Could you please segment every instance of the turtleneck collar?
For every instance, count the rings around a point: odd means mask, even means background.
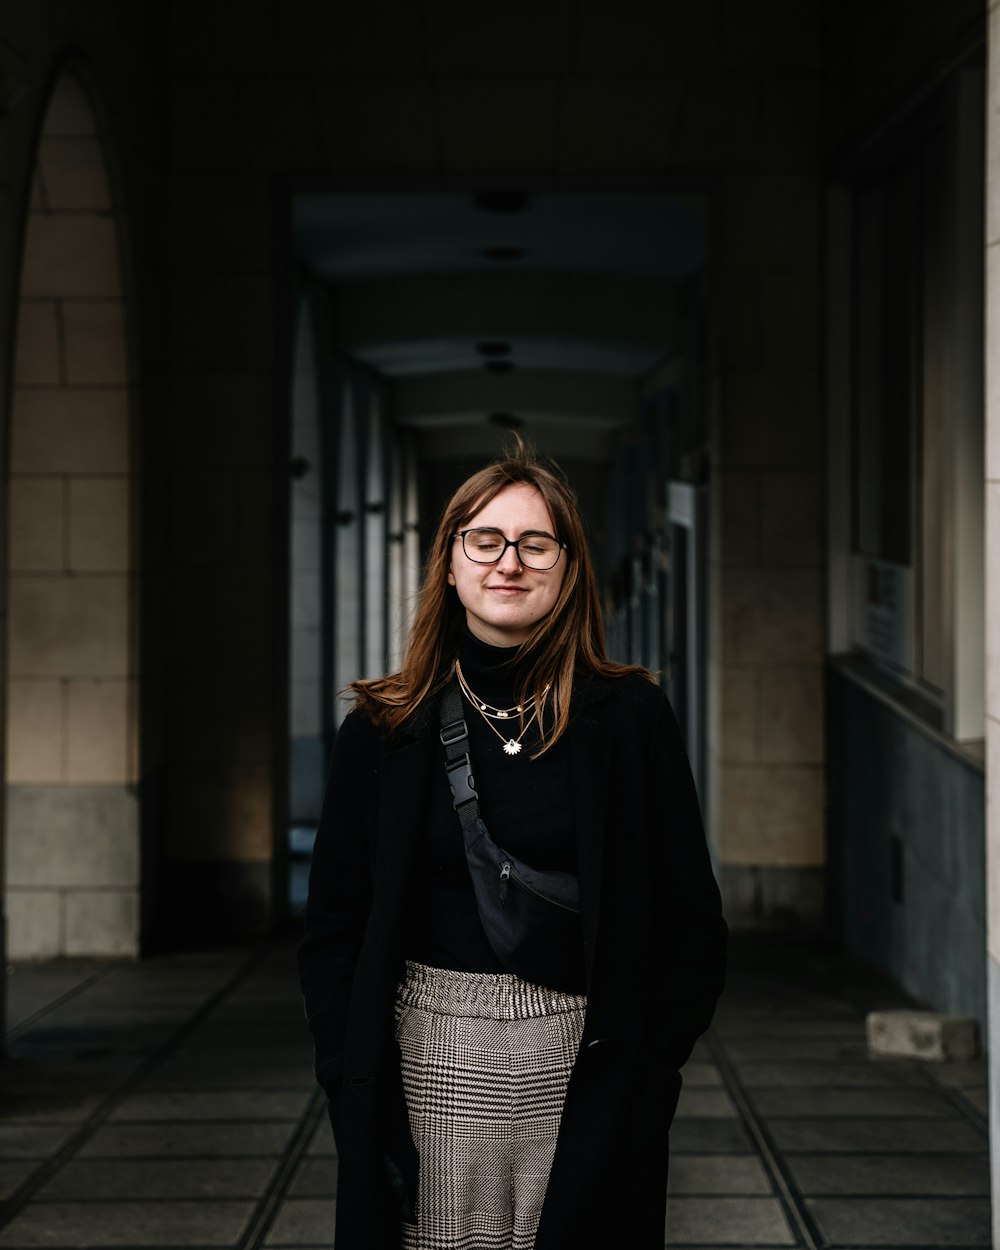
[[[518,647],[499,647],[488,644],[479,639],[463,623],[459,649],[459,657],[463,673],[470,688],[484,700],[496,706],[509,706],[515,702],[514,690],[521,665],[517,665]]]

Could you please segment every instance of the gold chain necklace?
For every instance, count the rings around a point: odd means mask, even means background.
[[[523,705],[515,705],[508,709],[497,709],[477,697],[469,686],[461,670],[460,664],[456,661],[456,674],[462,692],[503,744],[503,751],[509,756],[515,756],[522,751],[522,740],[528,729],[537,717],[538,712],[537,705],[533,708],[532,713],[519,734],[515,737],[506,738],[492,722],[492,719],[507,719],[515,713],[521,714],[536,702],[534,696]],[[487,710],[488,708],[492,708],[493,718]]]
[[[508,719],[515,715],[520,715],[531,708],[535,702],[534,695],[523,703],[516,704],[508,708],[500,708],[490,704],[475,694],[471,689],[461,669],[460,663],[456,661],[455,670],[460,686],[468,698],[484,716],[493,719]]]

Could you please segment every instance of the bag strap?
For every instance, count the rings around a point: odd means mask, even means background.
[[[445,750],[445,769],[453,799],[453,804],[465,832],[479,819],[479,798],[475,787],[469,750],[468,726],[465,720],[462,694],[456,681],[452,680],[445,688],[439,702],[440,738]]]

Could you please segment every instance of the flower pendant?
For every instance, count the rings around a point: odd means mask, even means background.
[[[511,739],[504,744],[503,748],[504,752],[510,756],[514,756],[520,752],[522,748],[521,743],[515,739]]]

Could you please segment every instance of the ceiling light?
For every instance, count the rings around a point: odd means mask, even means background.
[[[491,246],[482,249],[480,254],[486,259],[496,261],[514,261],[522,259],[526,254],[526,249],[515,246]]]
[[[523,191],[512,191],[494,190],[479,193],[474,200],[475,207],[483,211],[505,214],[524,212],[528,206],[528,197]]]

